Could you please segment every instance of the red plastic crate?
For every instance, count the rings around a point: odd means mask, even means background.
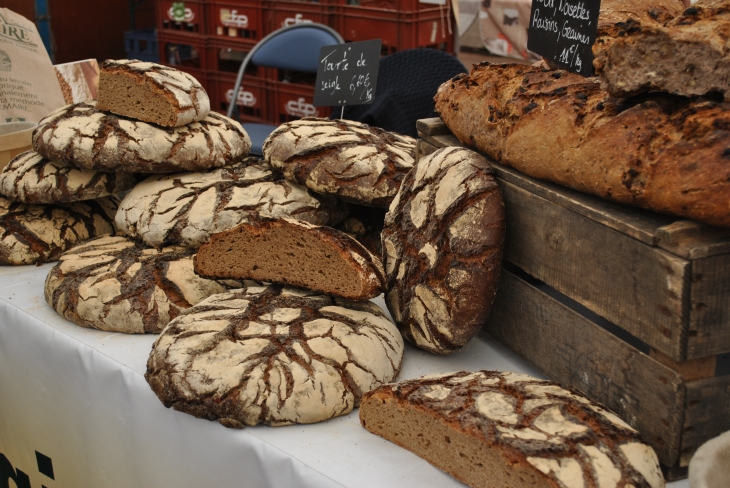
[[[383,44],[382,51],[384,55],[391,54],[397,51],[420,47],[427,47],[439,49],[452,53],[454,49],[454,32],[456,25],[453,19],[453,15],[448,9],[439,7],[406,12],[389,10],[385,10],[347,5],[342,5],[335,8],[336,15],[334,28],[342,35],[346,42],[354,42],[375,39],[382,39]]]
[[[167,33],[162,33],[158,32],[158,44],[160,55],[160,63],[164,65],[170,66],[186,72],[192,75],[201,82],[201,84],[205,82],[206,57],[206,44],[202,38],[195,38],[187,36]]]
[[[203,1],[187,1],[181,2],[170,0],[156,0],[156,19],[158,34],[163,32],[195,36],[203,36],[206,34],[205,29],[205,18],[204,5]]]
[[[245,77],[237,98],[237,104],[239,111],[239,121],[244,122],[267,122],[269,118],[267,90],[267,85],[265,81],[254,78]],[[209,74],[207,91],[211,101],[211,110],[225,114],[232,99],[235,77],[225,74]]]
[[[331,0],[331,3],[337,5],[348,5],[372,8],[383,10],[389,10],[402,11],[404,12],[432,8],[437,7],[437,4],[431,3],[424,3],[419,0]],[[448,0],[442,5],[446,9],[448,4]]]
[[[247,42],[259,40],[265,36],[264,8],[262,0],[212,0],[207,3],[206,7],[207,29],[209,38],[234,42],[239,41]]]
[[[213,39],[208,41],[206,45],[206,68],[208,71],[226,73],[235,75],[238,71],[247,53],[252,50],[257,41],[237,41],[233,42],[222,40]],[[252,65],[247,74],[257,77],[262,78],[255,66]]]
[[[333,27],[334,17],[332,7],[326,3],[320,3],[274,0],[268,0],[265,5],[266,24],[267,34],[283,27],[296,24],[310,22],[316,22]]]
[[[329,117],[331,111],[331,107],[317,107],[313,106],[314,87],[307,85],[269,81],[268,83],[269,91],[270,107],[269,121],[274,124],[279,124],[299,119],[305,117]]]

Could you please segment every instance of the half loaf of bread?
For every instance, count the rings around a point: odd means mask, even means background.
[[[298,286],[333,296],[356,300],[365,300],[375,297],[384,291],[385,275],[380,259],[374,256],[361,244],[343,232],[330,228],[290,219],[256,219],[226,231],[212,235],[209,243],[202,246],[196,256],[194,263],[196,273],[208,278],[243,278]]]

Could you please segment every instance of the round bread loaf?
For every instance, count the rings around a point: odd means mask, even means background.
[[[210,100],[204,88],[193,76],[173,68],[154,63],[123,59],[121,60],[106,60],[102,65],[99,81],[97,108],[137,120],[148,122],[167,127],[177,127],[204,119],[210,111]]]
[[[643,443],[638,433],[618,417],[595,403],[554,383],[511,372],[480,371],[431,375],[381,387],[364,395],[359,413],[362,427],[411,451],[470,486],[490,488],[530,488],[537,487],[564,488],[615,488],[626,487],[659,488],[665,486],[657,456],[651,447]]]
[[[274,426],[298,423],[314,423],[347,413],[359,404],[363,393],[393,379],[399,370],[403,353],[403,342],[400,334],[381,309],[371,302],[354,302],[321,295],[312,295],[307,290],[270,285],[265,287],[250,287],[213,296],[184,312],[165,329],[153,346],[147,365],[146,380],[165,405],[201,418],[216,420],[228,427],[252,426],[261,423]]]
[[[203,170],[223,166],[239,161],[248,154],[251,144],[250,138],[238,122],[213,112],[200,121],[174,128],[165,128],[105,112],[96,108],[94,101],[70,105],[60,108],[41,120],[33,135],[33,148],[44,157],[80,168],[111,172],[167,173],[171,172]]]
[[[65,164],[49,161],[36,152],[31,150],[20,154],[8,163],[0,174],[0,193],[12,200],[35,204],[42,203],[63,203],[93,199],[130,190],[137,182],[133,173],[105,173],[93,170],[76,169]]]
[[[400,191],[387,212],[382,236],[383,242],[384,264],[388,280],[386,300],[387,306],[404,336],[418,347],[437,354],[445,354],[460,349],[475,335],[486,319],[495,295],[500,270],[505,229],[503,200],[491,168],[483,157],[467,149],[452,147],[439,150],[419,160],[413,171],[406,176]]]
[[[415,154],[415,139],[353,121],[306,118],[283,124],[268,136],[263,146],[264,157],[270,165],[282,171],[287,179],[304,185],[318,193],[331,194],[349,202],[387,208],[397,192],[403,178],[413,166]]]
[[[193,251],[180,247],[168,247],[156,250],[125,237],[104,236],[77,246],[64,253],[57,264],[50,270],[45,283],[45,299],[60,315],[83,327],[115,332],[132,333],[158,333],[183,310],[212,295],[243,286],[243,281],[215,281],[202,278],[195,274],[193,268]]]
[[[86,240],[107,234],[114,234],[113,218],[119,202],[117,198],[112,196],[89,201],[51,205],[36,205],[14,202],[0,196],[0,228],[2,232],[0,243],[0,265],[14,265],[35,264],[57,260],[63,252]]]
[[[305,188],[287,181],[259,159],[249,158],[239,164],[215,170],[148,177],[127,194],[121,203],[115,220],[118,228],[128,235],[155,247],[170,244],[180,244],[186,247],[195,248],[208,241],[211,234],[229,230],[252,216],[278,218],[289,217],[319,225],[339,222],[345,215],[344,206],[331,197],[316,195]]]

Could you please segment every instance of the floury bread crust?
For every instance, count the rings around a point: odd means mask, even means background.
[[[193,272],[193,251],[179,247],[167,247],[160,250],[151,249],[143,244],[124,237],[104,236],[77,246],[64,253],[57,264],[50,270],[45,283],[45,299],[59,314],[80,326],[113,332],[134,333],[158,333],[182,311],[212,295],[243,286],[245,282],[237,281],[219,282],[201,278]]]
[[[0,231],[2,235],[0,242],[0,265],[16,265],[35,264],[58,260],[62,253],[82,242],[106,234],[114,234],[113,217],[120,201],[114,197],[109,197],[67,204],[47,205],[34,205],[16,202],[0,197]]]
[[[354,302],[311,293],[305,290],[272,285],[264,287],[251,287],[213,296],[184,312],[165,329],[153,346],[147,365],[146,380],[165,405],[201,418],[218,421],[228,427],[252,426],[261,423],[274,426],[298,423],[313,423],[346,414],[359,404],[362,394],[394,378],[400,368],[403,352],[403,341],[396,327],[385,316],[384,312],[372,302]]]
[[[381,294],[385,288],[385,274],[380,259],[372,255],[364,246],[348,235],[335,229],[290,219],[253,219],[232,229],[211,236],[210,242],[201,247],[195,257],[195,272],[203,276],[218,278],[243,278],[303,287],[316,292],[352,300],[367,300]]]
[[[363,427],[414,453],[472,487],[499,488],[530,488],[540,486],[556,488],[659,488],[665,486],[656,455],[652,448],[642,442],[637,432],[615,415],[596,404],[551,382],[539,380],[527,375],[505,372],[480,371],[433,375],[383,386],[366,394],[361,402],[359,415]]]
[[[485,321],[496,293],[501,264],[505,227],[504,203],[491,168],[483,157],[471,150],[452,147],[441,149],[419,160],[414,169],[406,177],[386,216],[382,237],[385,268],[388,280],[386,298],[387,306],[404,337],[418,347],[437,354],[447,354],[460,349],[477,333]]]
[[[435,98],[437,110],[446,124],[461,141],[477,148],[489,156],[530,176],[560,184],[614,201],[696,220],[710,225],[730,227],[730,166],[726,149],[730,146],[730,104],[701,99],[689,99],[660,95],[624,100],[612,98],[600,88],[596,79],[588,79],[563,71],[551,71],[522,65],[492,65],[484,64],[474,66],[469,75],[461,75],[441,85]]]
[[[210,112],[210,103],[208,95],[200,83],[192,76],[173,68],[153,63],[124,59],[122,60],[107,60],[103,62],[99,82],[97,108],[130,118],[169,127],[178,127],[193,122],[203,120]]]
[[[334,224],[345,216],[345,208],[332,197],[316,195],[303,187],[289,182],[259,159],[248,158],[241,163],[224,168],[203,172],[194,172],[150,177],[139,184],[126,195],[120,206],[115,219],[117,227],[124,233],[155,247],[171,244],[178,244],[191,248],[197,248],[209,240],[210,235],[230,229],[252,217],[284,218],[289,217],[319,225]]]
[[[281,171],[287,179],[304,185],[318,193],[331,194],[352,203],[387,208],[397,192],[403,177],[413,167],[415,154],[415,139],[353,121],[306,118],[283,124],[268,136],[263,146],[264,157],[271,166]]]
[[[248,154],[251,144],[250,138],[238,122],[213,112],[199,122],[194,122],[178,128],[166,128],[100,111],[93,101],[69,105],[58,109],[40,121],[33,134],[33,148],[47,159],[58,161],[80,168],[111,172],[167,173],[181,171],[197,171],[224,166],[241,160]]]
[[[658,22],[650,18],[632,19],[620,25],[620,29],[610,44],[606,46],[598,43],[594,46],[594,67],[601,80],[601,87],[617,97],[626,97],[646,91],[658,91],[687,96],[695,96],[716,93],[724,97],[725,101],[730,100],[730,16],[730,0],[701,0],[682,13],[682,9],[668,21]]]
[[[93,170],[80,170],[64,164],[49,161],[34,151],[28,151],[18,155],[0,172],[0,193],[12,200],[33,204],[46,203],[63,203],[93,199],[115,194],[129,190],[136,184],[135,175],[128,173],[104,173]]]

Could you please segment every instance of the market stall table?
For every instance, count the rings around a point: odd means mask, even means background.
[[[14,476],[17,487],[141,487],[184,486],[367,487],[442,487],[463,485],[413,454],[361,428],[356,410],[348,415],[317,424],[271,428],[264,426],[235,430],[164,407],[151,390],[143,377],[154,335],[125,335],[81,328],[57,315],[43,299],[43,283],[51,265],[0,268],[0,484]],[[407,346],[400,380],[431,373],[482,369],[509,370],[545,377],[489,336],[478,336],[463,351],[447,356],[435,356]],[[668,484],[672,488],[687,488],[686,480]],[[29,477],[29,484],[23,484],[23,473]],[[384,308],[382,299],[374,300]]]

